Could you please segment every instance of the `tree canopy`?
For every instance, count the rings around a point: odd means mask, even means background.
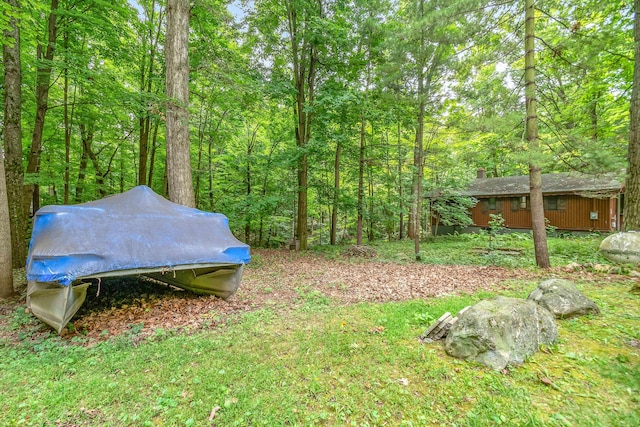
[[[428,234],[431,214],[442,216],[448,209],[424,202],[423,194],[436,189],[455,192],[476,176],[476,169],[485,168],[489,176],[526,174],[532,159],[525,136],[524,1],[459,0],[439,1],[409,0],[319,0],[255,1],[195,0],[190,3],[188,116],[189,154],[195,206],[227,214],[232,230],[250,244],[268,246],[326,244],[349,240],[394,239]],[[168,194],[166,123],[172,121],[166,106],[181,102],[166,91],[174,82],[166,72],[167,3],[163,0],[111,1],[55,0],[3,1],[0,28],[6,33],[14,16],[21,32],[19,69],[22,74],[21,132],[18,154],[22,169],[5,161],[8,187],[16,178],[28,187],[21,208],[9,212],[22,216],[20,227],[27,227],[29,212],[44,204],[78,203],[146,184],[161,194]],[[544,172],[579,171],[597,174],[608,172],[624,178],[629,137],[629,106],[634,69],[633,7],[628,1],[543,0],[535,2],[536,73],[539,146],[532,161]],[[11,117],[5,110],[2,117],[3,131]],[[4,84],[0,88],[3,97],[9,88]],[[13,71],[3,63],[2,72]]]

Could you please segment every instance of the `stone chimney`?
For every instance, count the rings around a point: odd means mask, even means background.
[[[482,179],[486,178],[486,172],[484,168],[479,168],[477,171],[477,179]]]

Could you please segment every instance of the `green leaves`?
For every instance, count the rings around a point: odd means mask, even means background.
[[[632,7],[627,0],[600,1],[548,0],[537,2],[538,94],[541,152],[534,155],[523,144],[522,3],[496,4],[482,0],[430,1],[301,0],[244,2],[242,15],[230,14],[227,0],[198,0],[193,2],[190,33],[191,153],[201,208],[226,212],[235,231],[242,233],[248,223],[251,237],[258,245],[289,240],[299,187],[296,164],[305,154],[308,158],[309,228],[313,242],[326,242],[334,209],[340,234],[353,237],[359,210],[371,238],[404,236],[410,197],[419,103],[424,103],[424,188],[460,188],[483,166],[491,177],[525,173],[531,159],[542,165],[545,172],[577,169],[589,172],[618,171],[626,165],[629,93],[632,71]],[[92,2],[61,2],[57,18],[60,25],[55,58],[47,64],[53,68],[40,173],[29,176],[27,181],[48,186],[42,193],[42,203],[61,203],[65,167],[70,169],[70,191],[83,201],[131,187],[138,182],[141,140],[148,138],[148,169],[154,189],[162,193],[164,168],[164,1],[139,0],[135,9],[127,0]],[[36,45],[44,45],[49,1],[24,0],[21,13],[0,2],[0,30],[11,16],[21,17],[24,98],[23,127],[30,130],[35,114],[34,93],[37,65]],[[296,85],[287,9],[296,14],[295,40],[299,42],[297,60],[308,78],[298,81],[308,87],[311,45],[316,56],[313,94],[307,91],[300,112],[312,117],[308,144],[296,144]],[[64,104],[69,118],[70,160],[65,162]],[[447,204],[437,208],[441,215],[462,222]],[[249,154],[245,129],[258,129]],[[93,161],[83,145],[89,138]],[[342,155],[336,168],[335,157],[339,147]],[[68,78],[67,101],[63,81]],[[357,174],[362,164],[362,185]]]

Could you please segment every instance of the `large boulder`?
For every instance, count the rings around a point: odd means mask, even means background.
[[[627,232],[622,232],[610,235],[603,240],[598,248],[604,257],[613,262],[621,264],[640,264],[640,232],[629,231]]]
[[[580,292],[574,283],[563,279],[550,279],[540,283],[536,289],[528,296],[528,299],[535,302],[548,310],[557,318],[561,319],[590,314],[599,314],[599,308],[595,303]]]
[[[450,355],[468,360],[479,362],[496,370],[500,370],[511,364],[519,364],[524,362],[526,358],[536,352],[541,344],[549,344],[555,341],[557,337],[557,329],[553,315],[546,309],[532,301],[500,296],[491,300],[484,300],[471,307],[459,316],[458,320],[451,329],[445,341],[445,350]]]

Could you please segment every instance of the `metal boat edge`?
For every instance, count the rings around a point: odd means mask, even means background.
[[[26,303],[28,308],[33,315],[60,333],[79,309],[85,301],[88,287],[91,283],[84,280],[129,276],[143,276],[202,295],[213,295],[226,299],[233,295],[239,287],[245,264],[230,264],[212,263],[210,264],[196,264],[168,267],[135,269],[106,272],[78,278],[71,284],[67,286],[54,282],[28,281]]]

